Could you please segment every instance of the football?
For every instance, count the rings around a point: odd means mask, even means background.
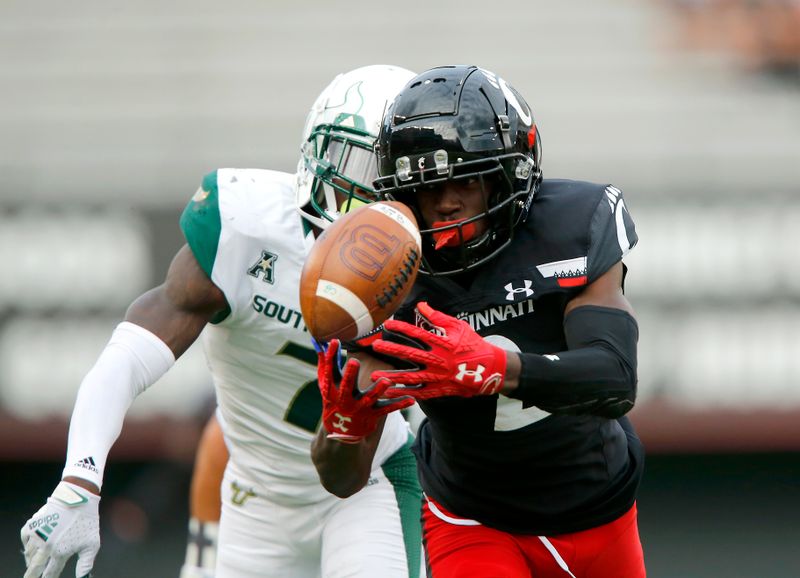
[[[413,214],[407,206],[395,201],[384,201],[365,205],[340,217],[321,234],[310,251],[301,274],[300,289],[301,310],[307,328],[316,339],[326,341],[333,339],[354,340],[369,333],[393,314],[410,291],[418,272],[421,256],[420,234]]]

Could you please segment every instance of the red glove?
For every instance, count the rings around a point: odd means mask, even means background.
[[[417,365],[415,369],[403,369],[372,372],[371,379],[389,379],[396,384],[407,384],[407,387],[395,386],[385,391],[387,397],[406,395],[419,399],[427,399],[446,396],[459,396],[492,395],[501,390],[504,384],[506,369],[506,351],[484,340],[465,322],[432,309],[426,302],[420,302],[416,309],[418,322],[422,327],[395,320],[387,320],[384,325],[385,332],[398,334],[408,340],[420,343],[418,347],[410,346],[381,339],[372,343],[374,351]]]
[[[317,371],[319,386],[323,403],[323,425],[328,433],[327,437],[346,443],[357,443],[375,430],[379,419],[390,412],[413,405],[414,398],[394,396],[398,399],[379,399],[393,383],[387,379],[380,379],[372,383],[366,390],[362,391],[358,388],[358,379],[360,364],[355,358],[348,359],[342,372],[339,365],[340,340],[332,340],[325,351],[318,352],[318,366]]]

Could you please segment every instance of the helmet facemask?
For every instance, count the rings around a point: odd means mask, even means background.
[[[307,169],[313,176],[309,198],[310,209],[328,222],[333,222],[338,216],[358,207],[376,200],[376,194],[371,183],[377,175],[376,159],[372,147],[373,137],[363,130],[325,124],[315,128],[303,146],[303,161]]]
[[[381,198],[400,201],[412,208],[421,227],[423,255],[420,271],[427,274],[444,276],[462,273],[479,266],[494,258],[511,242],[513,228],[518,224],[539,177],[531,171],[521,179],[515,167],[529,164],[526,156],[519,153],[502,155],[448,164],[446,170],[441,167],[396,174],[376,179],[375,185]],[[479,183],[485,203],[481,212],[466,219],[444,223],[427,223],[421,212],[418,199],[434,188],[443,186],[447,181],[461,186],[471,182]],[[486,229],[476,237],[471,230],[480,220],[485,223]],[[509,176],[509,167],[514,167],[513,178]]]

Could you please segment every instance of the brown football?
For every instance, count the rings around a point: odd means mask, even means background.
[[[368,204],[343,215],[327,228],[315,242],[305,262],[300,281],[300,301],[302,314],[307,328],[316,339],[327,341],[332,339],[353,340],[370,332],[393,314],[410,291],[418,271],[421,255],[420,236],[414,216],[408,207],[398,202],[386,201]]]

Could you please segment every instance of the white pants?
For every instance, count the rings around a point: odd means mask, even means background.
[[[270,502],[268,489],[262,491],[237,473],[235,465],[229,463],[222,485],[222,512],[218,542],[216,578],[409,578],[409,564],[401,521],[401,513],[394,487],[381,468],[372,472],[368,485],[350,498],[341,499],[331,495],[321,502],[298,506],[289,506]],[[416,563],[419,553],[411,557],[415,567],[410,578],[416,578]],[[419,520],[419,501],[415,512],[406,512],[407,517],[415,515]],[[421,549],[417,533],[411,548]]]

